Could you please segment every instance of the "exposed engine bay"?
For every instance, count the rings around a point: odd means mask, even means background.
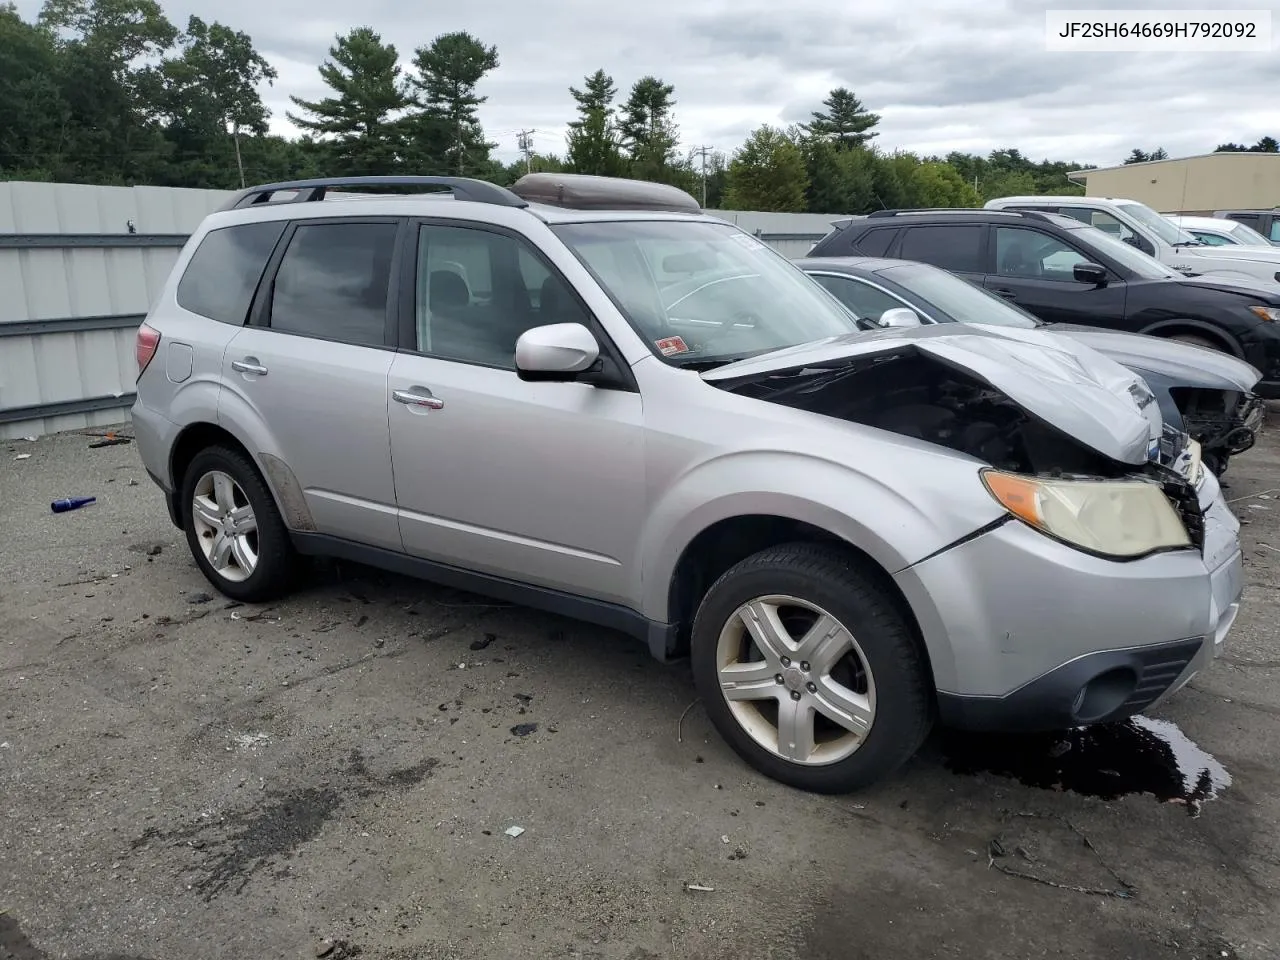
[[[1141,467],[1109,459],[1032,414],[1001,391],[961,369],[916,351],[859,358],[828,369],[805,368],[739,382],[730,389],[740,394],[862,424],[942,446],[975,457],[998,469],[1026,474],[1057,477],[1068,476],[1112,479],[1141,476],[1160,482],[1186,524],[1194,543],[1202,544],[1203,518],[1195,487],[1174,468],[1188,444],[1184,433],[1167,427],[1154,459]]]
[[[1217,474],[1223,473],[1229,459],[1250,449],[1254,444],[1265,415],[1265,401],[1255,395],[1236,392],[1188,387],[1173,387],[1169,391],[1180,410],[1186,432],[1205,447],[1205,464]]]

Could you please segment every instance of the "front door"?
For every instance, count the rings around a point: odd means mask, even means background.
[[[1084,253],[1057,237],[1030,227],[994,226],[993,266],[984,283],[986,288],[1023,308],[1044,321],[1089,325],[1103,328],[1124,329],[1127,284],[1112,273],[1107,285],[1101,288],[1074,280],[1074,265],[1092,261]]]
[[[238,331],[224,352],[219,416],[237,422],[259,451],[277,455],[296,478],[319,532],[397,550],[401,548],[395,502],[387,418],[387,378],[394,358],[392,318],[388,309],[392,256],[399,226],[396,220],[304,221],[291,229],[277,264],[273,262],[253,308],[250,324]]]
[[[514,370],[514,343],[522,331],[547,323],[580,322],[604,337],[558,272],[522,237],[481,226],[461,226],[454,223],[419,223],[408,247],[416,296],[402,299],[401,346],[390,371],[389,419],[400,527],[406,552],[433,561],[612,602],[625,602],[633,592],[634,558],[646,509],[642,400],[637,391],[570,383],[524,382]]]

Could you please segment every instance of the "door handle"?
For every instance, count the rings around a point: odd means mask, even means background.
[[[239,372],[265,376],[268,372],[267,368],[259,363],[256,357],[247,357],[242,360],[233,361],[231,365],[233,369]]]
[[[426,407],[430,409],[442,409],[445,403],[433,395],[427,387],[415,386],[407,390],[393,390],[393,398],[398,402],[408,405]]]

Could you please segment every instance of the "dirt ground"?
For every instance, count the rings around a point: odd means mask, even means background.
[[[985,958],[1272,958],[1280,956],[1280,578],[1280,489],[1280,439],[1278,427],[1231,466],[1229,495],[1246,521],[1246,601],[1225,656],[1156,714],[1164,722],[1068,737],[1005,739],[936,736],[900,775],[869,793],[837,798],[802,795],[752,773],[717,737],[695,699],[686,667],[656,665],[637,644],[597,628],[347,565],[319,564],[307,589],[273,607],[233,606],[202,579],[130,444],[93,449],[79,433],[0,446],[0,960],[197,960],[201,958],[528,958],[810,960]],[[1181,732],[1219,761],[1188,759],[1190,785],[1150,731]],[[50,499],[95,494],[99,502],[74,513],[51,514]],[[1230,779],[1213,800],[1205,788]]]

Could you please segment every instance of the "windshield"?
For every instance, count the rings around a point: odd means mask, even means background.
[[[1243,223],[1234,221],[1234,225],[1224,231],[1239,244],[1252,247],[1271,247],[1272,243],[1260,233]],[[1232,221],[1224,221],[1225,224]]]
[[[1197,244],[1201,243],[1196,238],[1157,213],[1146,205],[1134,202],[1117,203],[1117,208],[1145,227],[1166,243],[1170,245],[1188,243]]]
[[[933,310],[927,311],[944,321],[1029,328],[1042,325],[1036,318],[977,285],[944,270],[920,263],[912,263],[887,268],[877,272],[881,277],[900,286]]]
[[[702,221],[624,220],[554,225],[552,229],[593,274],[631,324],[657,354],[675,365],[719,363],[860,330],[857,318],[821,286],[765,244],[733,226]]]
[[[1073,233],[1079,234],[1082,242],[1089,243],[1131,271],[1140,279],[1176,278],[1183,276],[1173,269],[1103,230],[1087,225],[1071,228]]]

